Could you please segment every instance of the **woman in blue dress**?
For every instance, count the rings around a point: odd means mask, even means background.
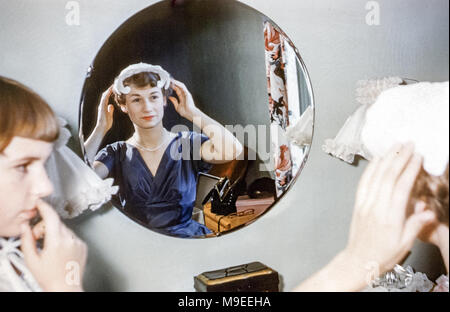
[[[184,84],[171,78],[169,74],[159,66],[140,63],[131,65],[123,70],[109,89],[103,93],[99,106],[96,127],[85,143],[86,154],[98,175],[103,178],[112,177],[119,188],[118,195],[113,199],[114,203],[139,222],[160,233],[180,237],[193,237],[206,235],[212,233],[208,228],[191,219],[195,200],[198,174],[209,170],[213,164],[225,163],[237,158],[242,152],[242,146],[234,135],[195,106],[192,96]],[[134,127],[134,133],[128,140],[111,143],[97,153],[104,136],[112,128],[114,106],[107,103],[111,95],[115,96],[116,102],[121,111],[128,115]],[[178,114],[190,121],[197,127],[201,129],[201,133],[190,131],[170,132],[163,127],[162,121],[168,100],[171,102]],[[170,88],[176,93],[177,97],[170,96]]]

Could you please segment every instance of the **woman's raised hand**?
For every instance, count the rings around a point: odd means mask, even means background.
[[[191,121],[192,121],[194,115],[197,108],[195,105],[193,98],[191,94],[187,88],[182,82],[172,79],[171,87],[176,93],[179,100],[175,97],[172,96],[168,98],[173,104],[177,112],[183,117]]]
[[[356,200],[348,244],[344,252],[354,265],[368,269],[375,266],[380,274],[389,270],[402,261],[412,247],[415,240],[424,227],[434,221],[435,215],[430,211],[415,211],[411,206],[411,193],[419,172],[422,166],[422,157],[414,153],[414,148],[412,144],[394,146],[386,156],[379,159],[375,159],[371,162],[361,178],[356,195]]]
[[[114,110],[114,105],[109,104],[109,100],[111,96],[113,91],[113,87],[111,85],[102,95],[100,102],[98,106],[97,121],[96,125],[93,131],[88,138],[85,143],[86,156],[91,164],[95,161],[95,157],[101,144],[103,139],[106,134],[111,128],[113,124]]]
[[[28,224],[24,224],[22,229],[21,244],[22,251],[24,255],[25,262],[34,277],[44,291],[82,291],[82,281],[87,255],[87,248],[84,242],[79,239],[75,234],[62,223],[58,215],[48,204],[41,200],[38,201],[37,208],[43,220],[38,231],[32,231]],[[44,246],[42,250],[37,250],[36,245],[36,240],[43,234],[44,238]]]
[[[113,124],[114,105],[109,104],[109,100],[111,95],[112,95],[112,86],[110,86],[102,95],[98,108],[97,121],[97,127],[100,127],[103,131],[105,133],[110,130]]]

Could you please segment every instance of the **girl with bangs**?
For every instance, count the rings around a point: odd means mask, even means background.
[[[44,165],[52,151],[53,145],[59,134],[59,124],[48,104],[38,95],[31,90],[16,81],[0,76],[0,291],[82,291],[81,280],[86,260],[87,249],[85,244],[61,222],[57,213],[42,199],[52,193],[53,187],[47,175]],[[66,283],[66,267],[68,263],[76,263],[80,270],[79,283]],[[43,220],[31,229],[30,223],[39,214]],[[44,239],[43,248],[37,248],[37,243],[39,239]]]

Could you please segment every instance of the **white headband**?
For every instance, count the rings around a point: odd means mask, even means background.
[[[168,90],[170,86],[171,81],[169,73],[162,68],[163,67],[144,63],[140,63],[131,65],[124,69],[114,81],[113,90],[116,94],[122,95],[123,94],[127,94],[131,91],[130,87],[124,85],[124,80],[134,75],[144,72],[149,72],[154,73],[159,75],[160,79],[157,83],[157,87],[163,89]]]
[[[424,157],[424,169],[432,175],[439,176],[445,172],[449,159],[449,81],[440,83],[423,82],[405,86],[399,86],[382,92],[374,104],[370,106],[366,114],[366,121],[361,134],[364,145],[373,156],[382,156],[395,143],[405,143],[411,140],[415,145],[416,151]]]

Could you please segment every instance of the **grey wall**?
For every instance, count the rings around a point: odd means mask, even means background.
[[[301,0],[242,0],[273,19],[291,38],[299,49],[310,72],[316,99],[316,117],[315,134],[311,154],[303,172],[294,187],[268,215],[242,230],[220,238],[203,240],[183,240],[161,236],[137,225],[114,209],[107,209],[87,215],[70,223],[77,233],[89,243],[90,251],[85,284],[86,290],[189,291],[193,290],[193,276],[204,271],[259,260],[277,270],[283,275],[284,289],[288,291],[325,264],[345,245],[351,216],[355,188],[366,163],[362,160],[358,166],[350,166],[323,153],[320,148],[324,140],[335,135],[347,117],[357,106],[354,100],[355,82],[360,79],[396,75],[420,80],[439,81],[448,80],[448,0],[381,0],[381,25],[369,27],[365,22],[365,0]],[[125,2],[101,0],[91,1],[79,1],[81,8],[81,26],[69,26],[65,24],[65,1],[2,1],[0,3],[0,74],[17,79],[35,89],[48,100],[57,113],[68,120],[75,134],[77,130],[78,102],[86,70],[104,41],[123,21],[155,1],[132,0]],[[408,261],[415,269],[428,273],[432,278],[441,272],[435,248],[418,243]]]

